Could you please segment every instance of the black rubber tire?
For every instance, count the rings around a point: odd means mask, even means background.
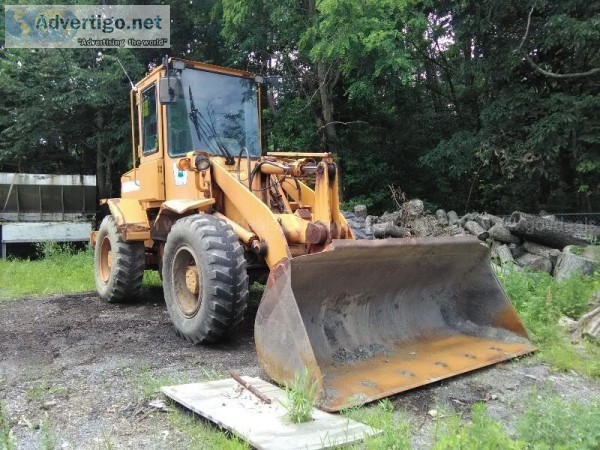
[[[105,217],[101,223],[97,236],[94,254],[95,283],[99,297],[109,303],[117,303],[131,301],[140,295],[145,265],[145,248],[143,242],[125,242],[118,230],[113,217],[109,215]],[[111,250],[111,258],[107,257],[107,250]],[[111,260],[110,264],[106,264],[107,258]]]
[[[195,214],[178,220],[173,226],[167,237],[163,259],[162,270],[164,297],[170,317],[178,333],[192,343],[214,343],[232,335],[244,319],[248,297],[248,278],[243,248],[239,243],[239,239],[228,224],[209,214]],[[196,278],[191,285],[197,287],[197,294],[190,289],[187,276],[190,269]],[[194,265],[201,270],[193,269]]]

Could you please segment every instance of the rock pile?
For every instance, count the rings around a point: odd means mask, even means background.
[[[344,212],[345,216],[357,239],[369,239],[450,236],[474,235],[490,247],[493,261],[499,264],[515,264],[516,266],[549,273],[559,280],[565,279],[578,272],[588,276],[600,267],[600,246],[592,244],[600,239],[600,226],[563,222],[548,214],[533,215],[515,211],[510,217],[500,217],[486,213],[468,213],[461,217],[454,211],[439,209],[433,213],[426,211],[422,200],[415,199],[403,203],[399,210],[385,213],[380,216],[369,215],[365,205],[356,206],[354,212]]]

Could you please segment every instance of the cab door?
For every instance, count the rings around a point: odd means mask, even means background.
[[[122,177],[122,197],[127,198],[133,198],[148,201],[163,201],[165,197],[164,162],[164,151],[161,133],[163,122],[163,116],[160,104],[157,99],[158,93],[158,77],[151,77],[147,83],[140,84],[139,90],[136,94],[136,103],[135,108],[137,119],[136,130],[133,134],[137,134],[137,155],[140,164]]]

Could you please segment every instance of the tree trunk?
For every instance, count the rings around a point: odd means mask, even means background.
[[[99,136],[97,136],[96,150],[97,154],[96,163],[96,181],[99,199],[112,197],[113,192],[112,185],[112,165],[107,153]],[[96,114],[96,124],[100,135],[104,126],[104,117],[102,111],[98,110]]]
[[[596,237],[600,236],[600,227],[592,225],[587,225],[556,221],[520,212],[514,212],[511,217],[508,227],[512,233],[531,241],[552,247],[561,249],[568,245],[575,244],[586,244]]]

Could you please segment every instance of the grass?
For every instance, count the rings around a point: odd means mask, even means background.
[[[5,404],[0,404],[0,449],[5,450],[12,450],[17,448],[17,444],[12,432],[8,418],[8,415]]]
[[[382,434],[366,438],[363,443],[354,445],[353,448],[358,449],[364,448],[368,450],[382,449],[398,450],[411,448],[410,436],[413,425],[407,415],[398,411],[394,411],[393,405],[389,399],[384,399],[374,406],[368,407],[358,407],[349,409],[342,412],[343,415],[349,418],[366,424],[376,429],[383,430]]]
[[[218,428],[197,415],[178,409],[174,409],[169,415],[169,419],[172,427],[182,434],[187,437],[186,448],[195,449],[243,450],[250,449],[249,445],[237,437]]]
[[[27,390],[27,397],[32,401],[40,401],[46,398],[47,395],[53,395],[67,390],[63,387],[51,385],[47,383],[43,382],[33,386]]]
[[[517,422],[516,433],[511,435],[487,413],[485,404],[474,404],[470,421],[465,421],[455,414],[444,420],[436,423],[433,450],[459,449],[464,450],[509,449],[534,449],[591,450],[600,448],[600,401],[585,404],[563,399],[557,395],[549,392],[541,394],[534,390],[524,402],[527,406],[523,414]]]
[[[130,378],[131,383],[134,384],[139,400],[149,400],[158,396],[162,395],[160,389],[163,386],[189,383],[193,382],[214,380],[223,378],[224,376],[216,370],[200,366],[196,368],[193,377],[188,374],[168,374],[158,375],[149,366],[145,366],[133,374]]]
[[[52,429],[48,420],[44,420],[40,425],[41,439],[41,447],[45,450],[53,450],[58,448],[59,441],[58,437]]]
[[[67,244],[46,243],[38,247],[38,252],[42,258],[33,260],[15,259],[0,260],[0,300],[32,295],[44,295],[95,291],[93,260],[93,251],[89,248],[83,251],[76,251]],[[144,275],[144,283],[145,287],[161,286],[160,276],[154,271],[146,271]]]
[[[302,423],[311,421],[316,397],[317,382],[312,380],[308,370],[305,368],[296,374],[292,383],[286,383],[285,388],[286,396],[286,400],[280,403],[288,410],[287,417],[293,423]]]
[[[600,291],[600,272],[588,277],[574,277],[559,283],[546,273],[522,272],[510,267],[504,267],[499,273],[499,277],[507,293],[530,334],[533,341],[538,348],[538,356],[556,368],[564,371],[573,370],[592,378],[600,379],[600,345],[596,342],[585,340],[573,343],[565,330],[558,323],[560,316],[567,316],[573,319],[577,319],[588,310],[594,293]]]

